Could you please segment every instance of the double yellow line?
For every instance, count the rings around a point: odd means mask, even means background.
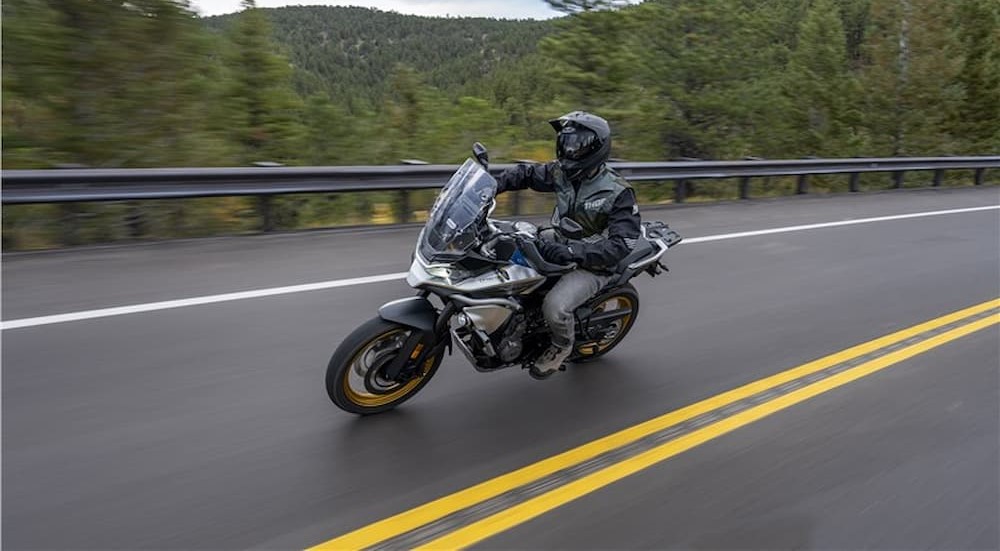
[[[421,545],[420,549],[452,549],[466,547],[710,440],[776,412],[974,332],[1000,323],[1000,313],[990,311],[1000,308],[1000,299],[994,299],[893,333],[726,392],[623,430],[356,530],[318,545],[310,549],[360,549],[377,545],[450,515],[589,460],[699,416],[739,402],[787,383],[875,353],[926,333],[932,334],[906,345],[754,406],[619,461],[491,515],[462,526]]]

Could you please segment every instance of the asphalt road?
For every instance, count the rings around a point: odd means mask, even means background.
[[[8,549],[304,548],[675,409],[865,341],[1000,296],[1000,214],[989,210],[685,244],[667,254],[670,277],[636,280],[643,306],[633,334],[607,358],[538,383],[519,371],[477,374],[459,356],[447,359],[432,383],[398,411],[362,419],[341,412],[328,402],[322,383],[326,360],[340,339],[385,302],[410,293],[401,280],[4,330],[2,334],[3,546]],[[483,548],[689,548],[871,548],[996,549],[1000,547],[999,336],[994,325],[734,431],[479,543]],[[217,239],[3,256],[3,320],[404,271],[416,232],[415,228]],[[999,204],[997,187],[803,198],[646,211],[692,237],[823,222]]]

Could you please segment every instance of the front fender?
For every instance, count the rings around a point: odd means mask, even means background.
[[[433,336],[438,312],[426,297],[410,297],[404,299],[396,300],[385,304],[379,308],[378,314],[382,319],[415,328]]]

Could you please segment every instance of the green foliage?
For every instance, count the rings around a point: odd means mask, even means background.
[[[11,0],[3,4],[3,157],[8,168],[74,163],[91,166],[245,165],[263,160],[291,164],[391,164],[405,158],[436,162],[460,161],[472,139],[487,141],[499,159],[551,156],[547,119],[577,107],[597,111],[614,122],[615,156],[635,159],[764,157],[968,153],[996,151],[1000,97],[998,6],[993,0],[653,0],[626,8],[610,0],[561,0],[553,5],[571,15],[550,22],[416,17],[368,9],[314,6],[259,10],[249,1],[240,14],[197,20],[184,0]]]
[[[785,54],[783,37],[774,35],[769,20],[758,11],[736,0],[664,0],[647,2],[637,8],[624,11],[623,15],[632,19],[635,27],[625,48],[640,53],[631,85],[632,95],[622,103],[634,106],[626,124],[638,146],[632,149],[644,158],[721,158],[749,155],[768,155],[775,151],[773,122],[780,107],[778,72],[765,70],[780,62]]]
[[[852,69],[857,69],[862,66],[864,59],[864,44],[867,30],[870,23],[871,4],[872,0],[836,0],[836,5],[840,14],[845,35],[846,52]]]
[[[467,156],[472,141],[484,141],[496,162],[524,159],[547,160],[553,156],[552,131],[544,121],[574,109],[590,109],[611,120],[615,138],[612,156],[632,160],[766,158],[808,156],[996,154],[1000,148],[1000,5],[996,0],[652,0],[634,6],[615,0],[546,0],[567,15],[552,21],[510,21],[476,18],[424,18],[369,9],[319,6],[258,9],[248,0],[241,13],[199,20],[184,0],[8,0],[3,3],[3,167],[30,168],[73,164],[97,167],[226,166],[266,161],[303,165],[394,164],[406,159],[455,164]],[[257,230],[262,206],[251,198],[66,207],[38,206],[4,208],[4,247],[29,247],[136,237],[180,236]],[[270,202],[272,222],[280,228],[386,222],[398,218],[403,204],[395,193],[288,196]],[[729,197],[731,187],[699,182],[690,199]],[[669,186],[640,185],[643,201],[671,201]],[[753,184],[766,194],[792,190],[794,178]],[[418,219],[434,195],[411,196],[408,217]],[[839,179],[813,178],[813,190],[843,190]],[[862,178],[862,186],[885,186],[885,177]],[[72,240],[58,227],[77,227]],[[132,224],[138,211],[145,222]]]
[[[964,58],[956,79],[962,91],[958,109],[959,118],[953,130],[965,138],[966,144],[962,148],[963,152],[1000,152],[1000,4],[994,0],[960,0],[957,7],[958,38]]]
[[[234,138],[241,146],[241,164],[264,161],[290,164],[296,162],[303,131],[299,119],[301,100],[291,89],[291,69],[282,56],[274,53],[275,47],[272,42],[270,24],[252,0],[243,0],[244,10],[228,32],[231,45],[226,54],[226,65],[232,75],[227,88],[226,101],[227,115],[231,116],[230,128]]]
[[[540,21],[506,21],[477,18],[426,18],[355,7],[296,6],[260,10],[274,28],[274,36],[296,71],[295,83],[301,94],[321,92],[348,106],[350,111],[377,108],[391,91],[391,77],[399,64],[411,67],[423,76],[427,84],[453,95],[470,81],[476,80],[533,52],[539,38],[548,32],[551,23]],[[222,30],[242,15],[207,18],[206,23],[211,29]]]
[[[4,159],[19,166],[45,166],[57,163],[75,163],[96,166],[132,166],[206,164],[226,154],[228,144],[207,125],[213,106],[202,99],[212,95],[215,83],[210,42],[186,3],[167,0],[143,0],[125,3],[102,0],[12,0],[3,4],[3,63]]]
[[[561,22],[556,33],[545,38],[541,43],[541,53],[557,62],[550,69],[563,97],[580,109],[593,110],[613,108],[626,88],[637,59],[627,45],[626,37],[630,31],[632,20],[614,11],[600,10],[594,11],[584,10]]]
[[[868,63],[861,70],[863,89],[865,125],[869,137],[868,149],[875,155],[900,155],[945,154],[958,152],[965,137],[952,133],[963,86],[955,77],[962,57],[953,25],[954,5],[933,0],[872,0],[872,26],[867,44]]]
[[[797,139],[787,144],[788,152],[795,156],[833,157],[851,153],[853,128],[859,121],[853,105],[860,91],[853,76],[848,69],[847,45],[840,12],[832,0],[815,0],[801,24],[797,44],[790,57],[783,90],[788,99],[788,128]]]

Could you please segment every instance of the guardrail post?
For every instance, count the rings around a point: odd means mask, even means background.
[[[408,223],[411,219],[411,213],[410,196],[409,191],[404,189],[397,192],[398,196],[397,207],[398,211],[397,216],[397,220],[401,223]]]
[[[684,203],[686,196],[686,180],[675,180],[675,203]]]
[[[20,245],[20,241],[18,237],[18,233],[15,231],[4,231],[0,236],[0,248],[5,251],[17,250]]]
[[[172,233],[172,237],[182,237],[184,232],[185,222],[185,214],[184,201],[175,203],[169,213],[169,218],[170,230]]]
[[[60,206],[61,220],[60,224],[61,228],[61,240],[64,246],[74,246],[80,244],[79,233],[79,223],[76,205],[72,203],[62,203]]]
[[[363,224],[373,224],[373,204],[369,196],[369,193],[363,192],[359,194],[357,206],[357,210],[362,215]]]
[[[934,187],[940,187],[943,181],[944,170],[935,170],[934,173],[932,185]]]
[[[260,229],[264,232],[268,232],[273,231],[273,218],[272,197],[269,195],[260,195],[258,198],[258,211],[261,218],[261,224]]]
[[[900,189],[903,187],[904,179],[904,171],[893,172],[893,189]]]
[[[511,207],[512,215],[516,216],[521,214],[521,195],[518,191],[511,192]]]
[[[983,177],[985,170],[984,168],[980,168],[975,170],[974,181],[974,185],[979,186],[983,185]]]
[[[851,173],[849,180],[849,192],[859,192],[859,185],[860,173]]]
[[[739,199],[744,200],[750,198],[750,187],[749,189],[750,180],[750,176],[745,176],[740,179],[739,186]],[[743,160],[750,161],[759,161],[764,160],[763,158],[754,156],[745,156]],[[765,186],[767,182],[765,179]]]
[[[128,229],[128,234],[130,238],[137,239],[142,237],[144,229],[144,221],[143,212],[137,202],[128,202],[125,222]]]
[[[808,185],[808,174],[802,174],[797,177],[796,194],[806,194],[809,192]]]

